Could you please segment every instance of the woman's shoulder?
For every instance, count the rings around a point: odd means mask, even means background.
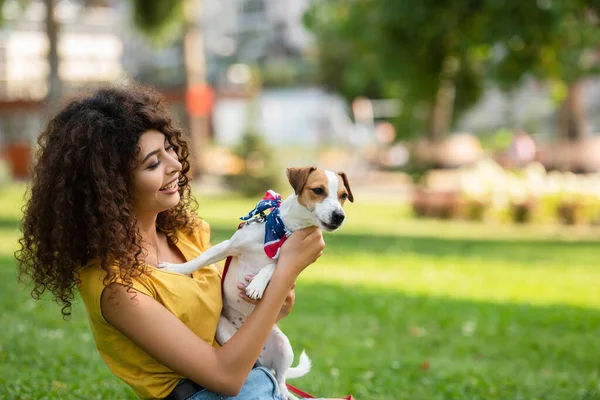
[[[101,311],[101,299],[103,291],[112,283],[120,284],[125,286],[150,297],[156,298],[158,293],[157,282],[160,288],[160,281],[167,279],[161,276],[155,276],[150,266],[146,266],[147,269],[142,270],[138,272],[132,272],[130,278],[126,281],[123,277],[123,272],[119,269],[118,265],[113,265],[109,268],[115,269],[109,278],[107,269],[102,268],[99,262],[90,262],[78,269],[78,278],[77,289],[90,317],[94,321],[105,321]]]
[[[78,281],[77,286],[84,303],[92,302],[96,302],[105,288],[109,283],[115,283],[122,284],[126,286],[131,286],[135,289],[143,293],[153,297],[155,291],[152,284],[150,274],[143,270],[139,272],[132,272],[130,279],[131,283],[126,282],[122,277],[123,273],[116,264],[110,267],[112,273],[109,278],[109,271],[101,266],[99,262],[92,260],[85,265],[78,269]]]

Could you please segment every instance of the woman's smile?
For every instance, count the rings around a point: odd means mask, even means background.
[[[177,177],[174,179],[169,183],[160,188],[159,191],[160,192],[164,194],[173,194],[177,192],[179,188],[178,185],[178,181],[179,177]]]

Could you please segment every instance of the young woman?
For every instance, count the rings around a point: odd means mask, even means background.
[[[320,230],[312,228],[296,232],[283,245],[276,271],[264,296],[240,330],[221,348],[214,338],[222,306],[220,281],[221,271],[215,266],[199,269],[191,277],[157,269],[158,262],[183,262],[197,256],[209,246],[209,226],[192,212],[196,203],[190,195],[188,149],[180,129],[175,126],[160,96],[148,88],[136,86],[126,88],[105,88],[88,97],[71,102],[51,120],[39,139],[39,148],[23,222],[23,236],[17,256],[22,280],[34,282],[32,295],[36,298],[49,289],[62,307],[63,316],[69,315],[76,288],[84,302],[98,351],[112,372],[127,383],[142,399],[219,399],[233,397],[237,399],[278,399],[277,387],[269,371],[254,366],[273,325],[290,312],[294,301],[294,284],[298,275],[321,255],[324,245]]]

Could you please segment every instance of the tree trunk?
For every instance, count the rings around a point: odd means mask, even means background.
[[[198,178],[205,170],[205,155],[210,142],[210,129],[208,113],[200,113],[188,103],[191,101],[198,101],[198,93],[202,93],[206,86],[204,44],[201,30],[198,26],[198,21],[201,20],[202,5],[200,0],[184,0],[184,8],[185,28],[183,48],[186,80],[186,97],[189,127],[192,175]]]
[[[440,75],[440,84],[431,109],[427,135],[430,140],[436,142],[440,141],[447,132],[449,130],[454,110],[455,92],[456,90],[454,80],[459,67],[458,62],[454,57],[448,56],[444,61]]]
[[[559,140],[572,142],[579,141],[585,138],[588,134],[587,127],[587,118],[583,98],[584,80],[579,80],[569,86],[567,97],[561,106],[558,111],[558,134]]]
[[[46,97],[46,106],[52,115],[59,109],[62,96],[62,86],[59,74],[58,36],[59,26],[54,12],[56,0],[44,0],[47,12],[46,17],[46,32],[49,44],[48,59],[49,70],[48,81],[48,91]]]
[[[452,118],[455,95],[455,88],[453,82],[444,82],[439,88],[435,99],[431,109],[428,133],[428,137],[431,141],[438,142],[443,138],[449,129]]]

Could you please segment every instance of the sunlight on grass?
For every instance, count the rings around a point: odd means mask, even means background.
[[[589,243],[571,248],[563,244],[577,240],[592,240],[600,237],[600,230],[591,228],[581,229],[559,226],[489,226],[473,223],[408,219],[409,213],[405,204],[371,204],[358,202],[346,206],[348,221],[338,233],[324,235],[327,245],[324,256],[300,277],[299,282],[327,282],[393,289],[409,294],[446,296],[450,298],[538,304],[566,304],[600,309],[600,289],[589,282],[600,281],[600,270],[595,267],[598,249],[595,243]],[[198,197],[198,213],[214,227],[213,244],[224,239],[235,231],[240,217],[253,207],[256,200],[230,196],[220,199]],[[0,226],[0,255],[11,255],[16,249],[17,226],[25,184],[19,183],[10,186],[0,194],[0,221],[4,221],[4,227]],[[541,248],[519,246],[519,241],[541,242]],[[481,252],[477,248],[485,245],[476,243],[493,241],[494,245]],[[548,240],[558,241],[560,245],[544,244]],[[465,245],[473,240],[479,241],[471,246]],[[440,246],[447,249],[438,255]],[[194,192],[201,192],[200,188],[194,188]]]
[[[19,233],[20,233],[18,229],[4,229],[0,228],[0,255],[12,255],[17,249],[18,245],[17,240]]]
[[[579,229],[557,226],[517,226],[505,225],[493,227],[465,222],[453,222],[409,219],[406,205],[400,203],[372,205],[358,202],[346,206],[348,222],[338,233],[324,235],[327,245],[324,256],[300,277],[299,282],[326,282],[392,289],[409,294],[446,296],[450,298],[538,304],[566,304],[600,309],[600,289],[589,282],[600,282],[600,271],[596,266],[597,245],[592,242],[564,247],[575,239],[590,240],[600,236],[599,229]],[[213,244],[234,233],[240,217],[254,206],[255,200],[231,196],[221,199],[198,197],[198,213],[213,226]],[[0,223],[0,255],[12,255],[17,247],[18,221],[25,184],[20,183],[9,186],[0,194]],[[521,246],[523,240],[537,244]],[[551,239],[558,242],[544,244]]]
[[[407,294],[434,295],[457,299],[483,300],[501,303],[563,304],[600,309],[600,289],[589,282],[600,282],[600,271],[595,268],[574,267],[566,268],[562,265],[547,264],[540,268],[534,268],[525,264],[507,264],[501,261],[488,261],[465,260],[458,258],[439,258],[407,254],[402,256],[374,258],[368,255],[359,255],[337,258],[333,261],[326,255],[313,266],[306,270],[300,278],[298,282],[325,282],[382,288],[399,291]]]
[[[401,203],[371,204],[362,199],[346,207],[348,222],[338,233],[324,235],[327,246],[323,256],[299,277],[294,312],[280,323],[298,353],[305,348],[314,362],[311,374],[292,383],[310,392],[334,397],[352,392],[357,399],[381,400],[512,399],[600,399],[600,373],[596,356],[600,353],[600,270],[598,263],[600,229],[594,228],[578,229],[560,226],[494,226],[470,223],[411,219],[407,206]],[[81,302],[76,302],[70,322],[62,321],[59,309],[47,295],[40,301],[30,300],[29,289],[16,283],[16,262],[13,257],[19,235],[18,228],[24,183],[0,189],[0,308],[0,390],[0,398],[135,399],[130,389],[111,374],[96,351]],[[256,200],[230,196],[223,198],[199,197],[199,214],[213,226],[213,244],[232,236],[241,217],[254,207]]]
[[[455,299],[487,300],[502,303],[563,304],[600,309],[600,289],[589,282],[600,281],[600,269],[596,268],[600,245],[590,241],[600,238],[599,228],[583,229],[556,225],[546,226],[485,225],[475,223],[410,219],[406,204],[369,204],[357,202],[346,206],[347,222],[339,232],[324,235],[327,245],[323,257],[301,275],[298,282],[325,282],[391,289],[411,294],[444,296]],[[199,212],[214,227],[213,244],[223,240],[234,232],[238,222],[237,218],[253,207],[254,200],[229,198],[217,202],[212,199],[199,198]],[[582,244],[574,241],[587,241]]]
[[[0,186],[0,219],[19,219],[21,215],[21,209],[25,192],[27,185],[25,182],[16,182],[4,186]]]

